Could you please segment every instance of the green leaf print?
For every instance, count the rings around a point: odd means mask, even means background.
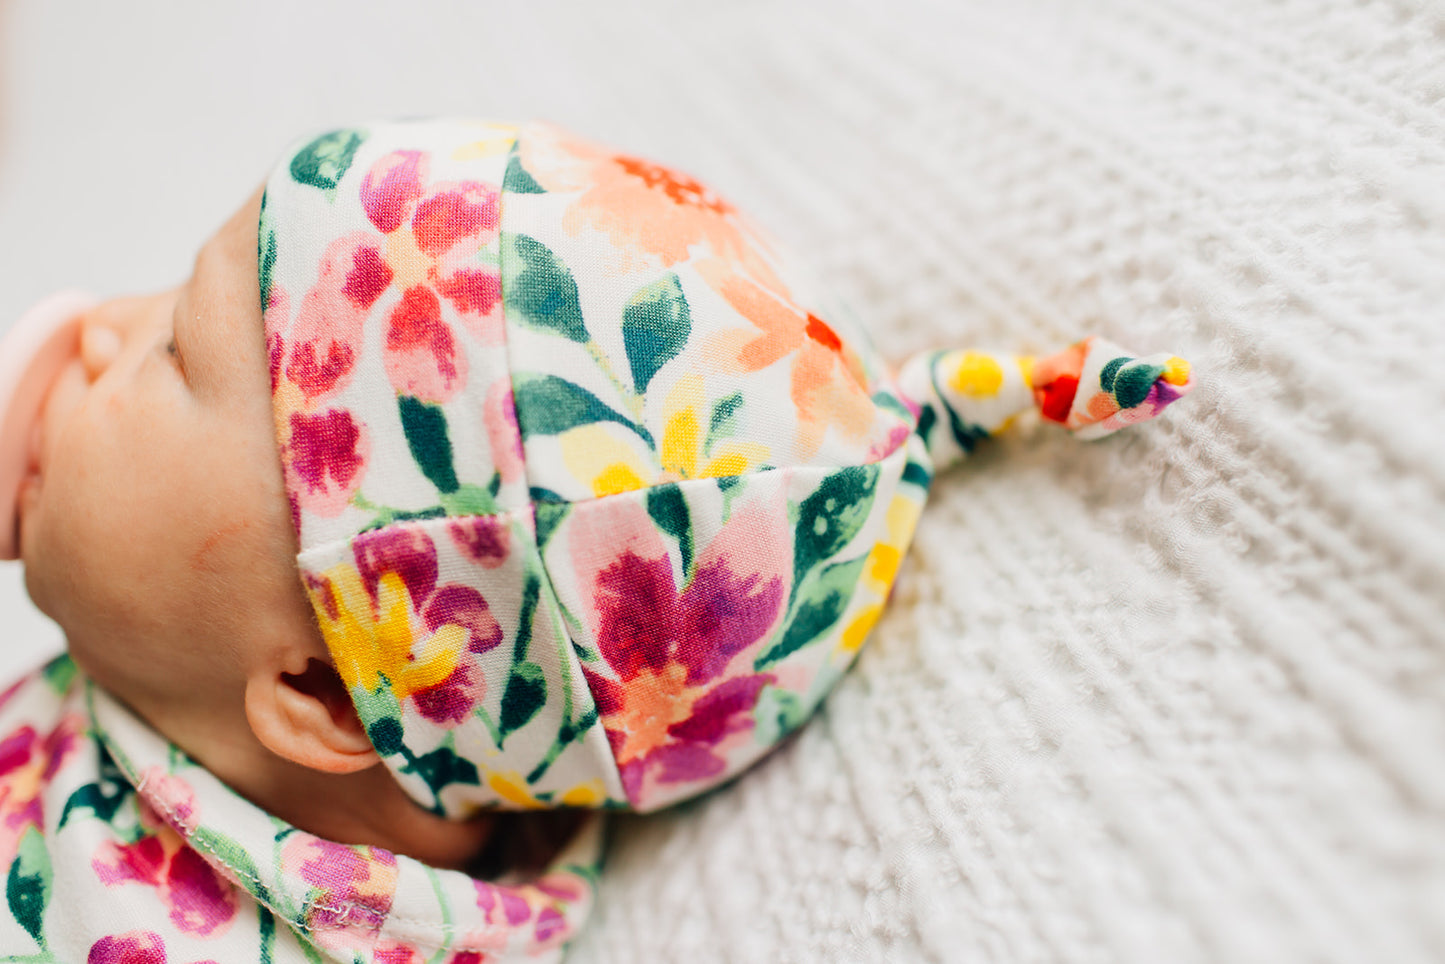
[[[648,489],[646,499],[646,506],[649,515],[659,528],[678,540],[684,578],[690,577],[692,566],[693,547],[689,511],[686,501],[676,483],[669,483]]]
[[[502,285],[507,316],[533,328],[552,331],[577,343],[586,344],[590,338],[585,326],[575,281],[566,266],[541,242],[523,234],[503,233],[501,240],[501,261]]]
[[[645,392],[651,380],[660,368],[679,354],[691,334],[691,314],[677,275],[671,272],[665,277],[644,287],[633,295],[623,312],[622,331],[624,345],[631,369],[635,391],[640,395]]]
[[[844,547],[860,530],[867,518],[872,505],[879,470],[876,465],[848,467],[826,477],[815,491],[800,504],[794,544],[794,572],[800,580],[820,561],[829,557]],[[794,594],[799,589],[795,581]]]
[[[651,447],[655,447],[651,435],[642,427],[608,406],[590,392],[578,385],[554,375],[514,374],[513,391],[517,419],[524,439],[538,435],[556,435],[579,426],[608,421],[623,425],[635,432]]]
[[[98,778],[96,782],[83,785],[70,794],[62,809],[58,826],[63,829],[74,816],[87,811],[97,819],[112,825],[118,811],[132,794],[132,786],[119,769],[104,744],[97,740],[98,754]]]
[[[74,663],[68,654],[63,654],[53,659],[42,668],[42,676],[56,694],[63,694],[67,692],[75,678],[77,669]]]
[[[737,412],[744,402],[742,392],[736,392],[720,400],[713,406],[704,448],[707,453],[711,454],[712,447],[717,440],[733,436],[736,432]]]
[[[448,516],[477,515],[493,515],[499,511],[493,491],[469,484],[461,484],[455,491],[442,494],[440,501]]]
[[[803,580],[804,584],[779,641],[756,661],[755,668],[762,669],[779,661],[816,640],[836,624],[848,605],[868,557],[866,553],[856,559],[828,566],[816,575],[810,574]]]
[[[544,502],[534,504],[533,509],[535,518],[536,542],[539,550],[546,546],[556,528],[563,520],[571,508],[570,503],[560,502]]]
[[[258,253],[260,300],[263,312],[270,305],[274,270],[278,255],[277,239],[274,230],[266,229],[258,238]]]
[[[522,166],[516,146],[514,145],[509,156],[503,179],[502,188],[503,193],[522,194],[540,194],[545,193],[544,189]]]
[[[410,757],[401,772],[415,774],[421,778],[437,797],[445,787],[454,784],[462,784],[474,786],[479,784],[479,774],[475,765],[460,757],[450,747],[442,746],[420,757]]]
[[[801,725],[809,715],[809,709],[798,694],[769,684],[761,690],[753,711],[754,725],[753,735],[756,743],[763,746],[773,745]]]
[[[543,670],[537,663],[525,661],[514,665],[506,685],[501,703],[500,730],[504,736],[526,725],[546,703],[547,689]]]
[[[16,855],[8,874],[6,893],[8,906],[14,918],[43,949],[46,945],[43,930],[43,919],[51,897],[53,876],[49,854],[42,834],[35,826],[27,828],[19,843]]]
[[[1118,405],[1123,409],[1134,408],[1143,402],[1157,379],[1164,371],[1162,366],[1143,364],[1133,364],[1137,360],[1127,356],[1119,356],[1106,363],[1100,373],[1100,385],[1107,391],[1112,392]]]
[[[228,868],[232,876],[251,881],[255,887],[257,898],[264,902],[269,900],[269,889],[262,883],[258,868],[244,846],[232,838],[203,825],[195,829],[189,837],[190,843],[204,854],[212,855]]]
[[[352,129],[343,129],[321,135],[295,154],[291,160],[290,171],[292,178],[299,183],[327,190],[334,189],[346,173],[366,136],[364,132]]]
[[[412,396],[399,396],[398,401],[403,429],[413,458],[420,469],[441,493],[457,492],[459,485],[453,462],[453,449],[449,438],[446,417],[440,407],[424,403]]]

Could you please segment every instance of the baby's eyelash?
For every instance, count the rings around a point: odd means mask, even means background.
[[[164,346],[164,351],[175,366],[182,378],[189,382],[185,361],[180,352],[176,336],[173,332]]]

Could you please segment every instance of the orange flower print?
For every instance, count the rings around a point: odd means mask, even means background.
[[[714,345],[720,356],[731,358],[740,371],[755,372],[770,368],[790,356],[790,394],[799,418],[799,457],[806,460],[816,452],[830,426],[852,441],[866,436],[875,416],[875,408],[867,389],[868,379],[857,353],[844,343],[826,322],[735,271],[723,261],[709,259],[695,263],[705,280],[760,331],[736,330],[718,335]]]
[[[767,248],[755,230],[731,204],[685,173],[637,157],[614,153],[610,149],[538,124],[520,143],[528,172],[550,191],[583,191],[564,216],[563,228],[574,236],[587,227],[605,233],[615,247],[634,254],[656,257],[666,267],[690,259],[694,246],[705,245],[714,255],[737,263],[750,274],[777,291],[784,287],[760,252]]]

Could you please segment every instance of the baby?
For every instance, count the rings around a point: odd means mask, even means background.
[[[552,127],[432,119],[336,131],[299,144],[201,252],[185,285],[154,296],[43,306],[10,334],[0,504],[14,495],[14,544],[34,603],[63,628],[69,652],[0,696],[0,836],[8,912],[0,911],[0,953],[35,962],[554,961],[584,923],[597,879],[601,842],[598,819],[562,820],[568,810],[657,809],[712,788],[753,763],[805,720],[849,665],[884,605],[933,475],[1025,410],[1094,437],[1152,416],[1193,386],[1186,363],[1168,355],[1135,358],[1095,338],[1041,360],[959,351],[922,355],[892,377],[846,315],[825,306],[770,244],[726,202],[681,173],[591,144]]]

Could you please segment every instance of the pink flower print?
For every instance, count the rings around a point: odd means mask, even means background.
[[[769,518],[755,508],[738,511],[725,528],[699,556],[693,578],[679,589],[672,562],[652,535],[629,540],[611,558],[604,558],[583,586],[590,585],[597,644],[616,680],[584,668],[631,803],[646,810],[656,794],[647,783],[680,784],[715,776],[726,769],[726,758],[718,753],[725,738],[751,728],[751,712],[763,687],[775,679],[771,674],[751,673],[751,660],[736,658],[761,646],[780,617],[787,589],[781,574],[791,561],[791,553]],[[593,519],[617,532],[646,532],[644,519]],[[596,503],[596,513],[630,515],[643,511],[635,504]],[[573,546],[586,564],[589,551]]]
[[[104,840],[92,858],[92,867],[101,882],[110,888],[137,882],[153,888],[167,908],[171,922],[181,931],[203,937],[217,937],[225,933],[237,914],[238,904],[235,887],[219,875],[200,855],[167,826],[130,844],[120,844],[112,840]],[[157,823],[153,812],[145,823]]]
[[[378,945],[372,950],[371,960],[376,964],[421,964],[422,958],[413,948],[405,944],[392,942]]]
[[[65,764],[78,743],[78,737],[85,725],[79,716],[71,715],[62,719],[56,728],[43,736],[28,724],[0,740],[0,857],[6,867],[13,862],[20,839],[30,827],[44,827],[41,792]]]
[[[502,334],[500,273],[495,265],[479,264],[477,254],[495,243],[499,236],[499,192],[496,187],[473,181],[443,182],[426,187],[430,157],[421,151],[394,152],[378,160],[364,178],[360,190],[361,203],[371,223],[386,236],[384,242],[395,285],[403,291],[401,302],[389,315],[384,364],[395,391],[430,402],[444,403],[466,383],[467,366],[445,315],[450,308],[476,339],[485,344],[501,344]]]
[[[510,927],[516,927],[530,919],[532,915],[532,907],[524,897],[518,892],[519,888],[503,886],[480,880],[473,881],[477,897],[477,907],[485,913],[488,922],[494,925],[504,924]]]
[[[525,459],[523,444],[517,419],[510,379],[499,379],[490,386],[483,408],[483,417],[496,469],[503,484],[522,479]]]
[[[416,151],[396,151],[378,160],[364,177],[360,192],[363,207],[370,221],[383,233],[390,234],[400,227],[410,205],[420,198],[422,191],[421,185],[426,169],[426,154]]]
[[[544,945],[567,930],[565,917],[554,907],[544,907],[539,914],[534,933],[534,939],[539,944]]]
[[[465,383],[467,371],[466,356],[458,351],[452,332],[442,319],[440,302],[432,289],[423,284],[408,288],[389,318],[384,361],[389,380],[397,392],[429,402],[445,402]]]
[[[307,928],[313,931],[339,930],[360,927],[372,932],[379,931],[390,911],[397,884],[396,857],[388,851],[370,846],[351,846],[335,843],[304,833],[297,833],[289,839],[282,852],[282,863],[286,873],[300,877],[312,885],[312,897],[306,904],[305,919]]]
[[[285,378],[300,389],[306,400],[322,399],[342,389],[350,378],[360,354],[364,322],[372,306],[392,281],[392,272],[384,260],[380,240],[361,231],[338,238],[328,246],[322,260],[316,284],[305,295],[297,318],[286,338]]]
[[[145,770],[142,775],[140,794],[169,827],[183,834],[193,832],[199,825],[197,806],[194,790],[186,780],[169,773],[159,765],[153,765]]]
[[[168,964],[163,939],[155,932],[135,930],[121,934],[104,937],[92,945],[87,957],[87,964]]]
[[[393,273],[384,260],[381,240],[365,232],[354,232],[333,241],[323,255],[315,285],[305,294],[295,321],[285,332],[273,327],[268,334],[268,350],[287,487],[296,507],[328,518],[340,514],[360,486],[369,454],[369,440],[363,426],[345,408],[320,408],[324,401],[346,387],[360,358],[364,323],[375,302],[391,283]],[[279,287],[273,287],[268,317],[289,318],[289,300]]]

